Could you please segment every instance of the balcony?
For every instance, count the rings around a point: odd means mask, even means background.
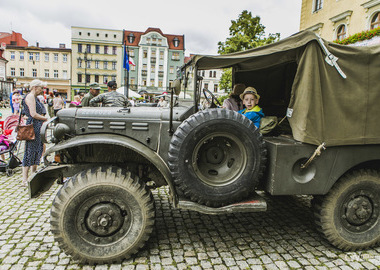
[[[164,71],[159,71],[158,74],[159,77],[163,77],[164,75]]]
[[[156,63],[156,58],[155,57],[151,57],[150,62],[152,63]]]
[[[141,73],[142,71],[142,76],[147,76],[147,72],[148,74],[147,70],[142,70]]]

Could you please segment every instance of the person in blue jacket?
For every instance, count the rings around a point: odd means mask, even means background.
[[[252,121],[257,128],[260,128],[260,124],[261,118],[265,116],[264,115],[263,110],[257,105],[259,101],[260,97],[258,94],[256,89],[252,87],[247,87],[244,91],[240,96],[241,99],[245,107],[245,109],[238,111],[238,112],[242,114]]]

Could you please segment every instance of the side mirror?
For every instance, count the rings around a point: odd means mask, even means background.
[[[179,79],[175,79],[172,84],[171,90],[175,92],[174,93],[175,95],[179,95],[181,91],[181,83]]]

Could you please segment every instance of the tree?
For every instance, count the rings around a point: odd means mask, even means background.
[[[253,17],[250,11],[244,10],[236,21],[234,20],[231,21],[231,25],[229,29],[229,36],[225,42],[218,42],[218,53],[222,55],[254,48],[275,42],[280,39],[280,33],[270,34],[266,37],[265,34],[265,26],[260,23],[260,16]],[[226,69],[223,73],[221,79],[220,85],[221,89],[231,89],[232,85],[232,76],[231,69]]]

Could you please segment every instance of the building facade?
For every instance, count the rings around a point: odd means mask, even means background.
[[[71,49],[66,48],[64,44],[60,44],[60,48],[47,48],[39,47],[38,42],[35,46],[28,46],[28,47],[9,45],[5,51],[4,56],[8,60],[7,69],[7,78],[15,81],[16,88],[22,88],[36,78],[47,82],[49,89],[58,91],[66,99],[70,100],[71,70]]]
[[[123,52],[122,50],[123,30],[114,30],[94,28],[76,27],[71,27],[72,65],[72,95],[74,95],[81,91],[82,92],[88,92],[90,84],[95,82],[99,84],[102,89],[102,92],[106,91],[108,81],[115,80],[120,87],[122,80],[122,64]]]
[[[128,75],[130,88],[141,93],[145,93],[160,94],[168,91],[171,84],[177,76],[177,71],[184,63],[184,54],[185,48],[184,39],[184,35],[179,35],[165,34],[158,28],[149,28],[144,32],[124,30],[124,41],[128,49],[129,57],[133,59],[135,66],[131,65],[130,70]]]
[[[26,47],[28,46],[28,42],[24,39],[23,38],[21,33],[19,33],[12,31],[12,33],[2,32],[0,32],[0,43],[5,43],[6,45],[19,46]]]
[[[356,33],[376,28],[380,26],[380,0],[303,0],[302,2],[300,26],[300,30],[311,30],[315,32],[325,39],[330,41],[337,40],[341,40]]]

